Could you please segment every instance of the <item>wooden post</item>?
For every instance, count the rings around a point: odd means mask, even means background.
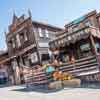
[[[90,37],[91,43],[94,49],[94,54],[95,52],[96,59],[100,66],[100,56],[98,54],[97,49],[95,43],[95,42],[92,35],[90,35]],[[98,65],[99,70],[100,72],[100,67]]]
[[[15,81],[15,84],[20,84],[20,70],[18,66],[18,63],[17,63],[16,58],[14,58],[13,63],[14,63],[14,65],[12,64],[13,67],[13,70],[14,70],[14,78],[16,79],[14,81]],[[16,63],[16,64],[15,63]],[[17,65],[16,64],[17,64]]]
[[[92,44],[94,51],[95,55],[97,55],[98,54],[95,42],[92,35],[90,35],[91,44]]]

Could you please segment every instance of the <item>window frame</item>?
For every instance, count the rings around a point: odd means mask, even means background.
[[[44,37],[42,30],[42,28],[38,27],[38,29],[39,37],[42,38]]]

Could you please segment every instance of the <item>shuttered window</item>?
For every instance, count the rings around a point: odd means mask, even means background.
[[[45,31],[45,37],[48,38],[49,38],[49,33],[47,29]]]
[[[33,63],[34,63],[38,61],[38,58],[36,53],[32,53],[30,56],[32,64]]]
[[[38,28],[39,36],[42,37],[43,37],[42,29],[40,28]]]

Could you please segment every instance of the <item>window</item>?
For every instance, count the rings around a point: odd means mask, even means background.
[[[22,46],[21,45],[20,39],[19,38],[19,34],[17,34],[16,37],[18,47]]]
[[[15,42],[13,37],[12,40],[12,47],[15,48]]]
[[[72,33],[72,27],[68,27],[68,33]]]
[[[40,28],[38,28],[40,38],[41,37],[43,37],[42,29]]]
[[[96,47],[99,54],[100,52],[100,44],[98,43],[96,43]]]
[[[99,24],[100,22],[100,16],[98,20],[99,20]]]
[[[86,44],[84,44],[80,46],[80,47],[82,51],[86,51],[90,50],[90,44],[88,43]]]
[[[50,59],[49,54],[42,54],[41,56],[41,60],[44,61],[49,60]]]
[[[73,26],[72,31],[73,29],[73,32],[78,30],[78,25],[74,25],[76,26]]]
[[[29,67],[30,65],[29,57],[30,56],[26,55],[23,57],[23,61],[25,65],[25,66]]]
[[[12,41],[10,39],[8,42],[8,46],[11,47],[12,45]]]
[[[36,33],[37,33],[39,29],[37,27],[33,27],[33,32]]]
[[[32,53],[30,56],[32,64],[33,63],[38,61],[37,53],[36,55],[36,53]]]
[[[28,40],[27,33],[28,32],[23,32],[25,33],[21,33],[20,36],[21,41],[25,41],[24,42]]]
[[[18,65],[16,59],[15,59],[11,62],[12,64],[13,69],[15,69]]]
[[[45,37],[48,38],[49,38],[49,33],[47,29],[45,29]]]
[[[21,32],[20,37],[21,41],[25,40],[24,39],[24,34],[22,33]]]
[[[30,65],[29,59],[24,59],[25,63],[25,65],[29,67]]]
[[[64,53],[62,55],[60,54],[61,57],[60,58],[61,61],[64,62],[68,62],[70,59],[68,54]]]
[[[81,52],[81,57],[86,57],[92,55],[92,53],[90,49],[91,49],[90,44],[88,43],[86,43],[80,46]]]
[[[88,19],[85,23],[86,26],[92,26],[92,24]]]
[[[26,42],[28,40],[27,33],[26,31],[24,34],[24,38]]]

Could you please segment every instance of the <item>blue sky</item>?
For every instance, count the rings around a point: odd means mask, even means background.
[[[28,9],[30,9],[32,13],[32,16],[33,20],[44,22],[61,27],[64,27],[65,24],[73,20],[78,17],[83,15],[95,9],[99,12],[100,10],[100,0],[0,0],[0,49],[5,49],[6,47],[4,31],[7,30],[8,26],[11,22],[12,20],[13,12],[15,12],[17,16],[19,16],[24,13],[24,14],[28,15],[27,13]]]

